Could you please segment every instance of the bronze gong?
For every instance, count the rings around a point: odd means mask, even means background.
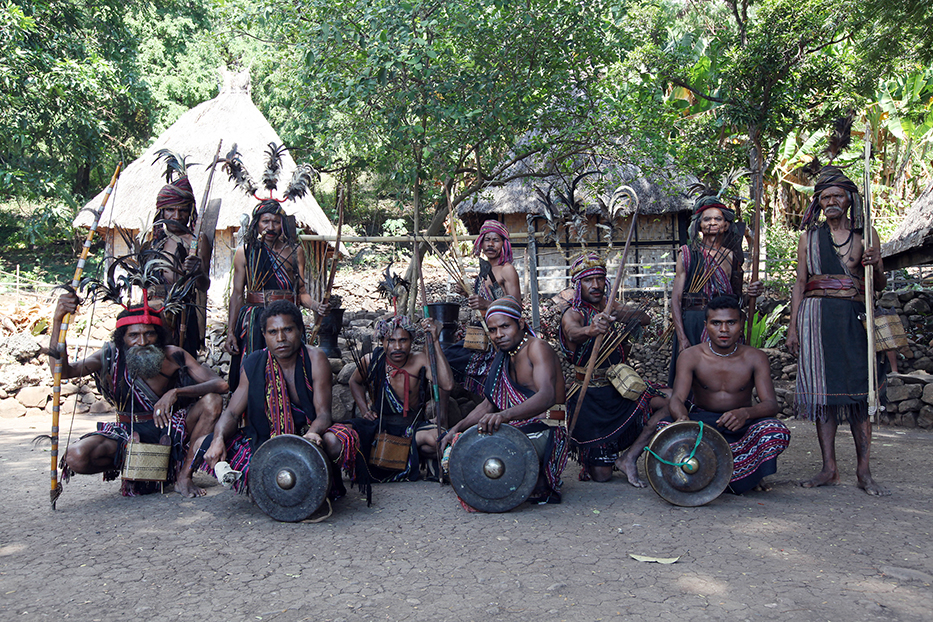
[[[671,504],[687,507],[701,506],[717,498],[727,487],[732,477],[734,464],[732,451],[727,441],[716,429],[709,425],[704,425],[701,439],[697,442],[700,432],[700,423],[692,421],[682,421],[669,425],[655,434],[648,446],[645,463],[648,481],[657,494]]]
[[[321,448],[303,437],[295,435],[280,435],[267,440],[254,453],[250,461],[248,480],[250,494],[261,510],[275,520],[287,522],[297,522],[307,519],[324,503],[331,486],[329,468],[330,462]]]

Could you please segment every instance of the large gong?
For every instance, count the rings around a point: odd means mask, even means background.
[[[717,498],[727,487],[733,474],[733,456],[729,444],[719,432],[708,425],[700,426],[699,422],[684,421],[671,424],[655,434],[649,444],[645,462],[648,481],[656,493],[671,504],[688,507],[701,506]]]
[[[295,435],[280,435],[267,440],[254,453],[250,461],[249,478],[249,490],[252,497],[263,512],[278,521],[295,522],[307,519],[322,505],[330,489],[331,481],[329,470],[329,460],[319,447],[303,437]]]
[[[493,434],[479,434],[477,426],[471,427],[459,437],[451,449],[449,461],[450,481],[459,497],[475,509],[486,512],[506,512],[516,507],[529,497],[537,481],[539,469],[538,456],[532,443],[521,431],[510,425],[504,424]]]

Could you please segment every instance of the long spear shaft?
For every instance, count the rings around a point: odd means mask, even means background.
[[[344,220],[345,196],[345,190],[342,188],[338,188],[338,192],[339,196],[338,201],[338,225],[335,246],[333,254],[330,273],[322,301],[325,306],[329,304],[339,258],[342,227]],[[321,327],[323,320],[323,316],[318,314],[310,337],[308,342],[313,343]]]
[[[60,328],[53,372],[53,391],[51,437],[51,481],[50,500],[53,511],[62,490],[61,485],[58,479],[58,454],[62,372],[66,338],[72,314],[68,314],[63,318]],[[94,219],[86,237],[71,284],[72,290],[77,290],[89,253],[92,241],[104,210],[111,195],[122,167],[122,161],[117,166],[110,183],[106,190],[99,209],[94,214]]]
[[[432,335],[426,335],[426,345],[432,377],[432,389],[435,408],[435,415],[438,432],[447,428],[447,399],[441,400],[439,385],[436,345]],[[424,318],[428,318],[428,306],[424,275],[422,267],[418,268],[422,299],[423,313]],[[438,441],[436,447],[439,483],[444,483],[441,467],[442,455],[441,445]]]
[[[874,266],[870,264],[865,266],[864,272],[865,284],[865,304],[868,351],[868,410],[871,424],[875,422],[878,405],[878,384],[875,345],[874,318]],[[864,164],[864,206],[865,210],[864,227],[864,243],[866,248],[871,248],[874,243],[871,216],[871,170],[870,165],[872,141],[871,136],[871,127],[870,122],[866,122]]]
[[[590,382],[593,374],[601,346],[605,336],[601,334],[596,337],[588,363],[585,376],[581,386],[573,414],[568,423],[568,435],[572,433],[584,400]],[[625,265],[633,236],[638,215],[637,204],[632,216],[632,220],[625,245],[606,306],[607,312],[611,313],[623,277]]]

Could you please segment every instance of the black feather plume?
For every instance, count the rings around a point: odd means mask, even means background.
[[[851,130],[854,114],[854,110],[850,110],[847,116],[838,118],[834,122],[827,146],[824,152],[829,158],[827,164],[831,164],[836,157],[838,156],[849,146],[851,138]]]
[[[161,160],[165,160],[166,170],[163,175],[166,179],[166,183],[171,183],[177,174],[178,178],[187,176],[187,157],[164,147],[156,152],[156,158],[153,163],[153,165],[157,163]]]
[[[313,187],[314,182],[320,180],[320,174],[312,167],[308,164],[301,164],[295,170],[285,192],[284,199],[295,200],[301,198],[310,191]]]
[[[245,192],[248,196],[253,197],[257,191],[257,187],[242,162],[241,156],[237,150],[237,146],[235,143],[232,148],[226,155],[223,170],[227,172],[230,180],[234,182],[236,186]]]
[[[279,178],[282,168],[282,158],[287,149],[284,145],[277,145],[273,141],[268,144],[269,149],[265,151],[267,158],[266,168],[262,175],[261,182],[266,189],[271,191],[277,188]]]

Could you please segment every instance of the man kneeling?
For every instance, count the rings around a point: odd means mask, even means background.
[[[778,409],[767,356],[758,349],[739,344],[743,324],[738,300],[733,296],[721,296],[713,299],[706,307],[706,329],[710,341],[693,346],[682,352],[677,361],[673,395],[670,401],[670,411],[675,421],[694,420],[715,427],[729,443],[734,457],[734,472],[728,489],[737,495],[752,489],[771,490],[763,478],[776,472],[776,458],[789,446],[790,432],[785,425],[773,417]],[[692,389],[693,404],[689,414],[685,403]],[[759,403],[752,405],[752,387],[757,390]]]
[[[351,481],[356,483],[369,494],[365,465],[357,466],[357,459],[361,459],[358,436],[352,428],[342,424],[332,424],[331,414],[332,398],[330,365],[322,350],[304,345],[305,326],[299,308],[290,301],[281,300],[271,303],[263,312],[259,319],[267,348],[252,353],[243,361],[238,385],[215,427],[202,446],[206,451],[203,458],[212,470],[219,461],[228,460],[231,468],[243,474],[233,488],[241,493],[249,486],[249,466],[252,453],[269,438],[284,434],[300,434],[322,448],[338,468],[332,469],[331,498],[339,498],[346,493],[340,470],[346,471]],[[246,412],[246,426],[238,430],[238,422]]]
[[[565,399],[565,387],[557,356],[548,343],[532,335],[521,316],[522,306],[513,296],[506,296],[491,303],[486,312],[485,317],[490,336],[498,351],[484,385],[484,401],[452,429],[442,440],[443,448],[452,442],[459,433],[477,424],[479,433],[494,434],[502,424],[512,425],[527,435],[532,441],[542,467],[536,487],[529,501],[536,503],[560,503],[561,474],[568,459],[568,445],[566,431],[561,427],[550,426],[539,419],[557,403],[563,403]]]

